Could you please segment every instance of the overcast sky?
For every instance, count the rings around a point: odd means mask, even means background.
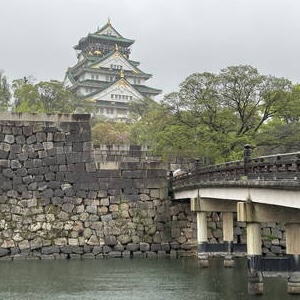
[[[131,59],[141,62],[140,69],[153,75],[148,82],[149,86],[162,89],[164,94],[178,90],[178,86],[186,77],[195,72],[218,72],[223,68],[234,65],[247,64],[257,68],[261,74],[269,74],[280,77],[285,77],[296,83],[300,83],[300,0],[294,0],[0,0],[0,68],[10,80],[31,75],[38,81],[55,79],[63,80],[66,69],[76,63],[76,54],[73,48],[81,38],[105,25],[109,17],[116,30],[125,37],[133,40]]]

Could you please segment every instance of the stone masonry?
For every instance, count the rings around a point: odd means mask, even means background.
[[[91,129],[88,115],[65,115],[19,114],[0,114],[0,259],[49,259],[72,258],[133,257],[156,257],[169,255],[173,257],[192,254],[197,248],[196,233],[196,214],[190,211],[189,202],[171,201],[168,196],[167,166],[156,157],[149,155],[147,147],[135,146],[98,145],[94,148],[91,141]],[[263,243],[263,254],[268,255],[282,255],[285,251],[284,241],[285,235],[283,226],[276,224],[264,224],[262,227]],[[208,242],[213,243],[222,243],[222,214],[212,212],[208,217]],[[235,222],[235,242],[246,242],[245,224]]]
[[[88,115],[1,114],[0,126],[0,257],[7,259],[22,259],[98,257],[121,257],[181,255],[192,250],[195,245],[195,220],[186,204],[172,204],[168,197],[167,167],[160,161],[145,155],[146,151],[132,146],[127,149],[100,148],[94,149],[91,140],[91,131]]]

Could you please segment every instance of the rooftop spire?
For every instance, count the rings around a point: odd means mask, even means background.
[[[108,23],[107,23],[110,27],[111,25],[111,21],[109,17],[108,19]]]

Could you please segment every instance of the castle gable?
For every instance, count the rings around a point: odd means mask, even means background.
[[[103,100],[105,101],[120,102],[126,103],[132,100],[137,99],[142,99],[143,95],[130,84],[125,78],[121,78],[121,79],[111,85],[102,91],[92,96],[90,96],[90,100],[96,102]]]
[[[141,71],[127,60],[117,49],[116,51],[112,53],[104,59],[91,65],[90,67],[93,68],[97,69],[104,68],[121,70],[122,69],[126,71],[131,71],[135,73],[141,73]]]

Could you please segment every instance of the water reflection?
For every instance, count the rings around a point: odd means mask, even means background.
[[[26,261],[0,262],[0,299],[82,299],[88,300],[95,299],[118,300],[151,300],[169,300],[195,299],[204,300],[240,300],[257,299],[261,300],[270,299],[296,299],[286,293],[286,281],[282,278],[271,278],[265,279],[265,294],[261,296],[249,296],[247,292],[247,273],[245,261],[241,259],[236,261],[236,268],[224,268],[221,260],[213,260],[209,269],[202,269],[198,267],[197,260],[191,259],[174,260],[168,259],[135,259],[131,260],[119,259],[104,259],[102,260],[40,261]]]

